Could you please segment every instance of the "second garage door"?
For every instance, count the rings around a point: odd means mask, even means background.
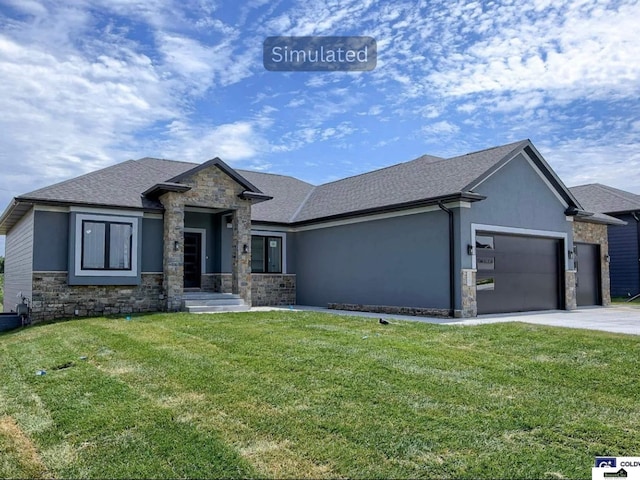
[[[558,309],[563,308],[563,286],[560,274],[563,270],[561,264],[562,240],[556,239],[499,234],[488,232],[477,232],[476,239],[477,282],[477,305],[479,314]]]

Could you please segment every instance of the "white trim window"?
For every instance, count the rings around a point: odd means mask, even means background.
[[[75,276],[137,276],[137,268],[138,219],[130,217],[82,214],[78,214],[76,218],[75,231]]]

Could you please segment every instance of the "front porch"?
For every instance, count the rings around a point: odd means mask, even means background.
[[[220,160],[215,159],[154,187],[145,193],[155,196],[164,205],[163,264],[163,287],[166,297],[166,311],[176,311],[184,309],[185,291],[196,291],[234,294],[242,299],[247,307],[254,305],[290,305],[295,303],[295,275],[286,274],[284,266],[284,236],[277,233],[271,236],[251,235],[251,204],[270,199]]]

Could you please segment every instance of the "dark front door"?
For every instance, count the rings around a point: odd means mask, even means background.
[[[556,239],[510,235],[485,232],[478,232],[476,238],[477,286],[477,305],[479,314],[557,309],[562,307],[561,259],[560,255],[562,242]]]
[[[193,232],[184,232],[184,288],[199,288],[201,284],[202,241],[201,234]]]
[[[575,262],[577,272],[576,293],[577,306],[601,305],[600,292],[600,258],[599,245],[595,244],[584,244],[576,243],[576,258]]]

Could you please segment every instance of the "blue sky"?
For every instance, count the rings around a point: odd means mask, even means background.
[[[568,186],[597,181],[640,194],[640,37],[637,33],[639,1],[502,0],[482,2],[340,0],[336,1],[296,0],[213,1],[199,0],[0,0],[0,202],[3,210],[13,196],[131,158],[149,156],[201,162],[217,156],[235,167],[292,175],[317,184],[405,161],[426,154],[448,157],[529,137]],[[369,35],[378,43],[378,64],[372,72],[267,72],[262,65],[262,43],[267,35]]]

